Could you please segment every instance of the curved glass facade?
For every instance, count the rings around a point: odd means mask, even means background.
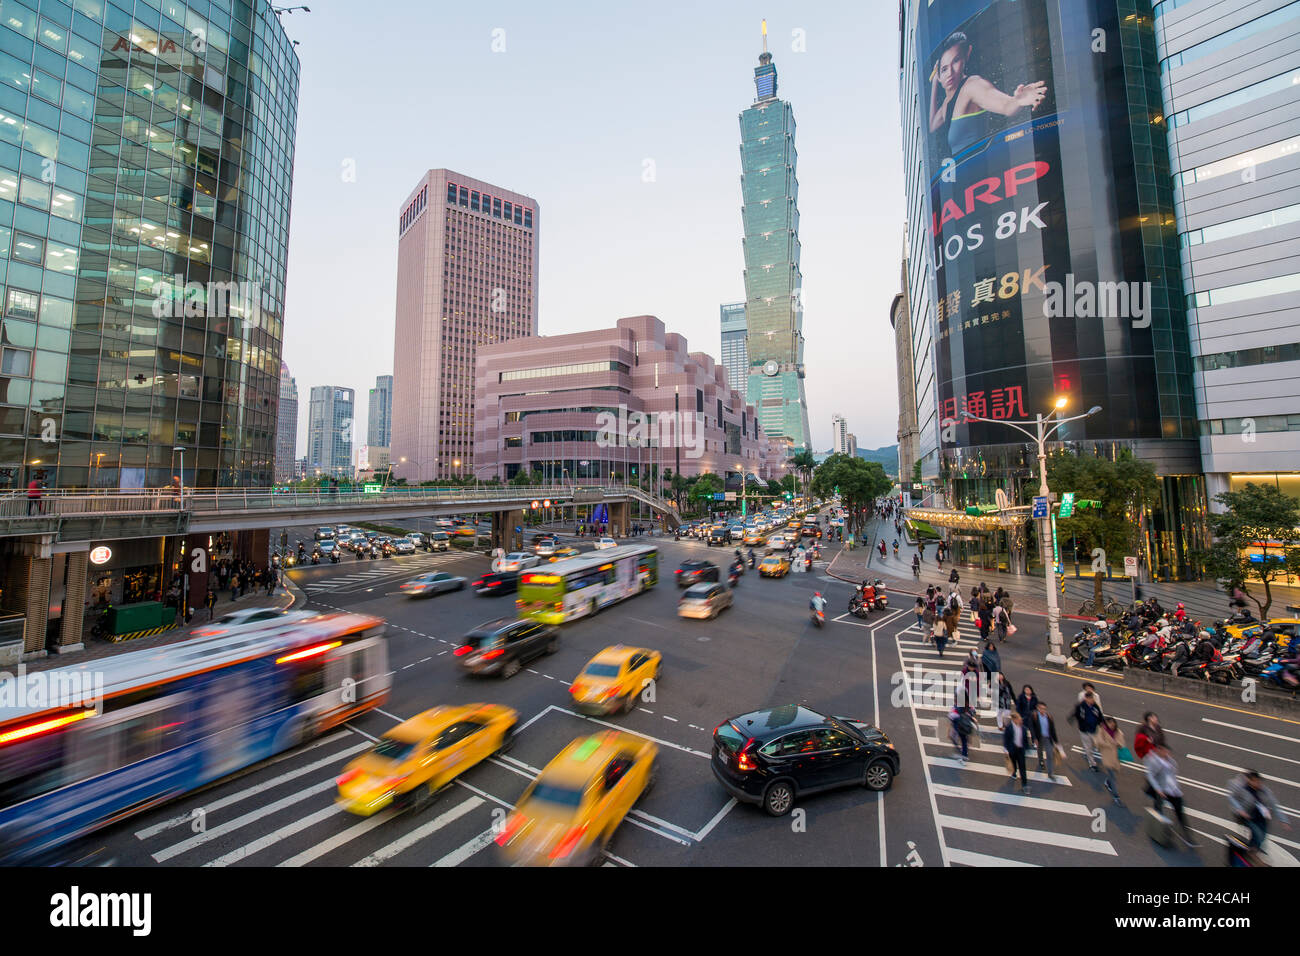
[[[5,362],[0,377],[0,487],[14,487],[40,476],[48,486],[151,487],[167,485],[183,461],[186,487],[267,484],[273,480],[285,279],[299,72],[298,57],[269,5],[238,0],[141,0],[117,4],[101,0],[0,0],[0,240]]]

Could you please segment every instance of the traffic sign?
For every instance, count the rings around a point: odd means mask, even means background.
[[[727,500],[726,494],[722,492],[714,493],[713,498],[716,501],[723,501]]]
[[[1035,519],[1046,518],[1048,515],[1048,502],[1046,496],[1034,496],[1033,503],[1032,517]]]
[[[548,508],[552,507],[551,506],[551,500],[547,499],[543,501],[543,507]]]
[[[1059,510],[1059,517],[1065,518],[1071,516],[1074,508],[1074,493],[1063,493]]]
[[[734,502],[737,498],[737,492],[724,492],[724,501]]]
[[[1125,576],[1132,578],[1136,578],[1138,574],[1138,560],[1136,556],[1124,556],[1124,570]]]
[[[537,500],[533,500],[531,503],[531,509],[535,510],[540,507],[540,502]]]

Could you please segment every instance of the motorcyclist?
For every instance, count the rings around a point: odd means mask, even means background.
[[[305,559],[305,548],[302,541],[297,541],[297,556],[300,564]]]
[[[750,547],[747,554],[749,567],[752,569],[756,567],[756,558],[755,553],[752,547]]]
[[[1207,631],[1201,631],[1198,637],[1198,642],[1193,653],[1195,658],[1205,663],[1216,663],[1222,660],[1221,655],[1213,643]]]
[[[810,602],[810,609],[824,615],[825,609],[826,601],[820,591],[815,592]]]

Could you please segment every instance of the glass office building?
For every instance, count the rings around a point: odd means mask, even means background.
[[[721,360],[728,373],[729,383],[732,388],[741,391],[745,390],[748,377],[747,334],[747,326],[745,316],[745,304],[741,302],[720,305],[721,335]]]
[[[0,267],[3,363],[0,367],[0,488],[20,486],[38,476],[49,486],[146,487],[166,485],[183,460],[186,486],[267,484],[273,479],[285,278],[299,73],[299,60],[269,4],[239,0],[66,0],[0,0]]]

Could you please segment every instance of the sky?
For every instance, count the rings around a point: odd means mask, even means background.
[[[357,390],[355,446],[364,444],[368,394],[376,376],[392,372],[398,215],[403,201],[426,170],[445,167],[535,198],[539,211],[539,334],[549,335],[611,327],[619,317],[650,313],[687,338],[689,349],[720,356],[719,304],[744,300],[738,115],[754,101],[753,71],[762,48],[760,23],[765,17],[782,98],[792,103],[796,124],[807,397],[815,450],[831,447],[831,414],[843,414],[861,449],[895,444],[898,412],[894,341],[888,308],[899,287],[905,210],[898,98],[898,9],[893,0],[655,2],[647,5],[590,0],[432,5],[425,0],[309,0],[310,11],[280,15],[302,61],[282,355],[299,390],[299,455],[304,454],[309,388],[328,384]]]

